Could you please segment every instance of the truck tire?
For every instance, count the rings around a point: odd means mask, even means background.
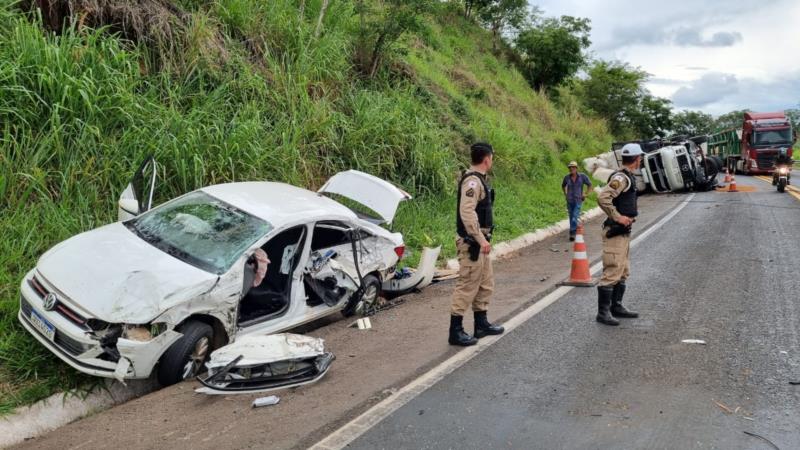
[[[704,161],[703,167],[705,174],[705,178],[712,178],[716,176],[720,172],[720,168],[716,161],[711,157],[706,157]]]
[[[178,330],[184,335],[179,339],[160,357],[157,375],[159,383],[163,386],[168,386],[193,377],[203,372],[204,364],[210,353],[213,334],[213,330],[210,325],[196,320],[188,320]]]
[[[724,167],[725,169],[725,164],[723,160],[718,156],[713,156],[712,154],[711,158],[714,162],[716,166],[717,170],[718,173],[723,171]]]
[[[361,295],[357,297],[354,295],[348,302],[348,303],[341,313],[346,317],[350,317],[357,313],[362,314],[375,306],[381,291],[381,283],[378,277],[373,274],[368,274],[363,279],[363,287]]]

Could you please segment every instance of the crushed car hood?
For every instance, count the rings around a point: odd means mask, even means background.
[[[121,223],[114,223],[75,236],[55,246],[41,257],[37,265],[37,270],[46,280],[67,297],[66,301],[84,310],[94,317],[107,322],[143,324],[149,322],[174,305],[189,300],[212,289],[218,277],[181,261],[152,246],[138,237]]]

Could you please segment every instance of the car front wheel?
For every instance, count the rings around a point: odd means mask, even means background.
[[[197,321],[188,321],[178,329],[184,335],[170,347],[161,357],[158,369],[158,382],[164,386],[168,386],[194,377],[202,372],[204,364],[209,356],[213,331],[210,325]]]

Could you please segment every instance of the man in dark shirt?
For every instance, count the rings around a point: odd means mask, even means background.
[[[565,193],[570,226],[569,240],[574,241],[583,201],[585,200],[589,190],[592,185],[587,175],[578,172],[578,165],[576,161],[571,161],[568,166],[570,173],[565,176],[562,182],[562,189]]]

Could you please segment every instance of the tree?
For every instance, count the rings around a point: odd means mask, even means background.
[[[712,115],[698,111],[684,110],[677,113],[673,114],[672,119],[673,125],[672,130],[674,134],[681,135],[695,136],[709,134],[714,131],[714,119]]]
[[[636,113],[632,115],[631,125],[635,133],[642,138],[651,138],[656,137],[663,138],[667,136],[669,131],[672,127],[671,101],[668,99],[656,97],[647,92],[641,96]]]
[[[576,92],[586,107],[607,121],[613,135],[621,139],[664,137],[671,126],[669,100],[652,96],[643,86],[648,77],[647,73],[638,68],[633,68],[622,62],[597,61],[589,68],[586,79],[577,82]]]
[[[489,5],[493,0],[464,0],[464,17],[468,19],[471,18],[474,11],[479,11]]]
[[[631,132],[630,125],[630,115],[638,104],[643,82],[647,79],[647,74],[639,69],[630,68],[627,64],[617,62],[597,61],[588,69],[588,77],[580,82],[578,91],[579,96],[587,107],[601,117],[607,120],[611,131],[614,135],[619,137]]]
[[[796,131],[799,125],[800,127],[800,109],[786,109],[785,113],[792,124],[792,128]]]
[[[520,69],[534,89],[539,90],[555,87],[576,74],[579,69],[586,64],[586,56],[584,50],[588,48],[591,43],[589,36],[591,28],[589,19],[565,16],[558,18],[548,18],[521,32],[516,40],[516,47],[521,54],[522,63]]]
[[[528,5],[527,0],[492,0],[484,2],[480,2],[478,13],[481,21],[489,28],[493,36],[493,50],[497,50],[499,41],[502,34],[512,28],[520,28],[525,22],[528,17]]]
[[[735,128],[741,128],[743,123],[744,113],[749,112],[749,109],[743,109],[741,110],[737,110],[718,116],[714,122],[713,131],[718,131],[726,129]]]
[[[356,11],[359,16],[359,35],[356,56],[356,63],[361,72],[370,78],[374,77],[386,55],[404,33],[419,31],[424,27],[424,14],[432,10],[437,0],[388,0],[372,1],[358,0],[356,4]]]

